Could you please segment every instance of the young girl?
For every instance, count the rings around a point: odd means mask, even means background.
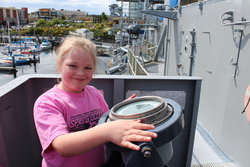
[[[108,111],[108,107],[102,95],[97,89],[92,86],[88,85],[92,78],[96,65],[96,53],[94,44],[90,41],[86,39],[78,37],[67,37],[57,51],[57,67],[61,75],[61,82],[40,96],[36,101],[34,107],[34,115],[35,123],[42,147],[42,157],[43,155],[42,166],[45,167],[98,167],[105,163],[105,157],[103,144],[107,142],[112,142],[117,145],[138,151],[141,148],[131,142],[138,141],[145,142],[150,141],[158,135],[145,130],[154,128],[153,125],[144,124],[137,121],[120,120],[98,125],[98,121],[103,114]]]

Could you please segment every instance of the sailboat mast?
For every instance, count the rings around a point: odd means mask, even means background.
[[[9,43],[9,54],[11,51],[11,41],[10,28],[9,20],[7,20],[7,24],[8,34],[9,41],[8,39]]]

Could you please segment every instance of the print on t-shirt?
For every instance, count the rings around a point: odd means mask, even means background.
[[[98,124],[99,119],[100,119],[103,114],[103,111],[101,109],[97,109],[88,112],[73,116],[70,119],[70,123],[69,127],[71,132],[73,132],[86,129],[93,127]]]

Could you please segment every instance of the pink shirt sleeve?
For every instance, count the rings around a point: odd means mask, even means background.
[[[36,121],[35,122],[37,130],[40,140],[43,150],[45,151],[49,146],[54,139],[60,135],[68,133],[67,125],[61,112],[61,110],[56,104],[48,98],[41,97],[37,102],[34,108],[34,116]]]

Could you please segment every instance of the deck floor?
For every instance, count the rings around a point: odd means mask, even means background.
[[[223,153],[220,149],[203,128],[198,123],[196,128],[194,144],[193,151],[191,166],[194,167],[240,167],[236,164],[238,163],[233,162],[227,155]]]

